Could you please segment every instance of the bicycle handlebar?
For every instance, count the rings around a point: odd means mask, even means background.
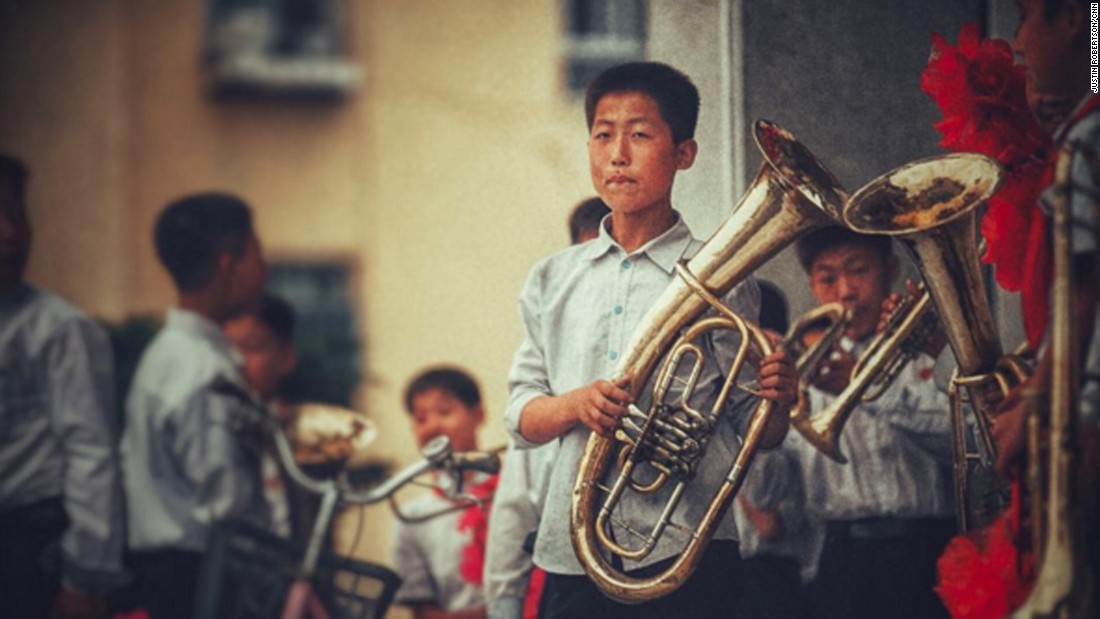
[[[440,436],[430,441],[421,450],[422,459],[403,468],[377,487],[364,491],[355,490],[339,477],[321,480],[313,477],[304,472],[295,459],[290,441],[281,425],[269,412],[266,406],[243,387],[224,378],[217,378],[213,387],[216,392],[239,399],[259,416],[259,422],[274,438],[279,458],[287,472],[294,482],[311,493],[322,495],[335,490],[342,502],[363,505],[373,504],[387,499],[415,478],[430,470],[442,470],[458,473],[476,471],[491,474],[499,473],[501,461],[496,452],[453,452],[448,436]]]

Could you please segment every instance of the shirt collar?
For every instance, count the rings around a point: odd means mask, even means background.
[[[208,317],[188,309],[175,307],[168,309],[165,324],[166,328],[179,330],[206,341],[212,345],[215,349],[232,359],[233,363],[239,367],[243,366],[243,358],[239,352],[228,339],[218,325]]]
[[[648,242],[640,248],[634,251],[633,255],[644,254],[652,261],[668,273],[672,273],[676,263],[685,253],[694,237],[679,212],[674,210],[676,221],[670,228]],[[583,250],[583,256],[590,260],[595,260],[614,248],[626,253],[618,244],[610,234],[611,214],[601,220],[598,237],[587,243]]]
[[[1054,133],[1053,139],[1056,144],[1065,139],[1068,133],[1073,126],[1079,119],[1078,117],[1089,102],[1092,97],[1091,95],[1082,97],[1082,98],[1067,117],[1059,126]]]

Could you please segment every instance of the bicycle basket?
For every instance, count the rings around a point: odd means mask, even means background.
[[[196,598],[196,619],[267,619],[280,616],[285,597],[294,578],[304,549],[269,532],[244,522],[231,521],[215,524],[202,564]],[[321,555],[313,582],[314,590],[332,619],[382,619],[400,583],[400,577],[385,567],[325,552]]]

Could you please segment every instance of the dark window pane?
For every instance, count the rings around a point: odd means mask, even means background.
[[[360,377],[359,356],[360,347],[354,317],[354,308],[350,298],[349,269],[344,264],[321,264],[275,263],[269,269],[268,289],[284,298],[296,309],[298,320],[295,341],[299,357],[299,367],[284,385],[285,396],[293,402],[314,401],[350,406]]]

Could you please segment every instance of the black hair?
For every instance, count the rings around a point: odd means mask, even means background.
[[[1048,22],[1058,13],[1062,10],[1067,3],[1076,3],[1081,7],[1084,12],[1083,14],[1087,16],[1089,13],[1087,9],[1089,3],[1084,0],[1043,0],[1043,13],[1044,21]]]
[[[407,412],[411,412],[414,398],[422,393],[432,389],[441,389],[454,396],[469,408],[481,404],[481,396],[480,389],[475,379],[466,371],[454,366],[436,366],[422,371],[413,378],[405,389],[404,399]]]
[[[634,62],[614,66],[604,71],[589,84],[585,98],[585,110],[588,129],[592,128],[597,105],[604,96],[613,92],[636,92],[646,95],[656,102],[662,118],[670,128],[674,142],[678,144],[694,136],[700,107],[700,97],[697,89],[687,76],[673,67],[658,62]]]
[[[568,222],[571,242],[576,244],[581,234],[589,230],[597,229],[602,219],[610,212],[610,208],[597,196],[583,201],[574,207]]]
[[[774,283],[764,280],[758,280],[761,296],[759,326],[766,329],[770,329],[783,335],[789,329],[789,315],[788,304],[784,294]]]
[[[249,239],[254,235],[251,212],[247,204],[238,197],[225,193],[207,192],[186,196],[170,203],[157,218],[154,229],[154,243],[158,257],[181,292],[194,292],[209,284],[221,254],[228,252],[236,256],[242,255]]]
[[[810,272],[814,261],[821,253],[840,246],[851,245],[867,247],[877,253],[884,262],[892,256],[892,245],[891,240],[888,236],[859,234],[843,226],[827,226],[813,231],[799,239],[796,244],[796,253],[800,263],[806,273]]]
[[[17,200],[19,204],[25,204],[26,185],[29,174],[28,168],[24,162],[17,158],[0,153],[0,181],[4,181],[10,183],[14,191]]]
[[[261,298],[259,306],[253,314],[260,323],[267,327],[279,342],[285,346],[293,341],[297,320],[296,312],[289,302],[277,295],[266,293]]]

